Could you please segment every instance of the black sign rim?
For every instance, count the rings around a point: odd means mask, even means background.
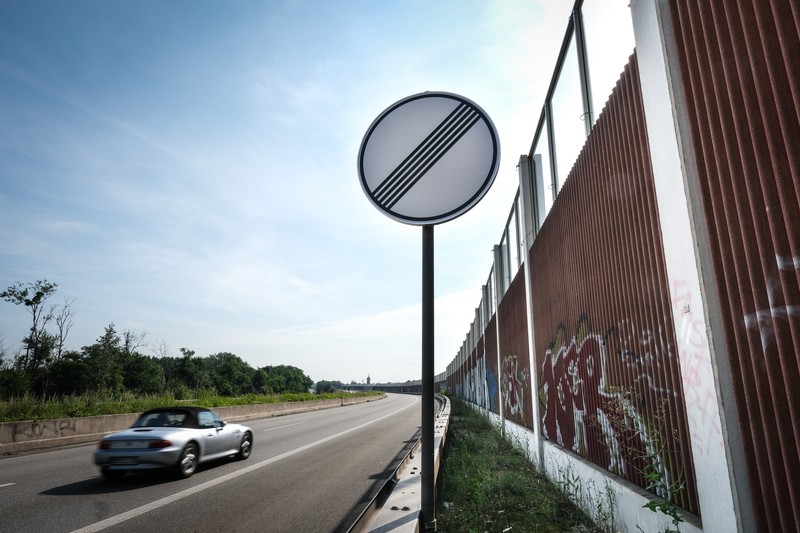
[[[429,91],[412,95],[395,102],[378,115],[367,130],[360,145],[358,156],[358,167],[359,181],[364,192],[372,204],[390,218],[403,223],[414,225],[435,225],[452,220],[464,214],[474,207],[485,195],[491,187],[496,177],[499,168],[500,154],[499,138],[495,125],[485,111],[477,104],[468,98],[453,93],[437,91]],[[413,217],[395,212],[380,203],[367,185],[364,167],[364,155],[371,136],[383,120],[397,109],[408,103],[419,99],[432,97],[452,99],[472,107],[479,114],[480,118],[486,125],[491,136],[493,153],[491,166],[482,184],[470,198],[459,206],[439,215],[424,217]]]

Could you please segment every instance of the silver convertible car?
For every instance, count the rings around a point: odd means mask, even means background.
[[[94,454],[94,461],[100,468],[102,475],[107,479],[119,479],[128,471],[164,468],[172,468],[179,477],[186,478],[193,474],[200,463],[233,455],[240,459],[247,459],[251,454],[253,442],[252,430],[246,426],[225,422],[212,410],[199,407],[169,407],[155,409],[144,412],[129,429],[103,437]]]

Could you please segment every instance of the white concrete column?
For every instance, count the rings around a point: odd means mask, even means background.
[[[539,377],[539,368],[536,363],[534,326],[533,321],[533,299],[531,279],[530,250],[540,226],[537,222],[537,205],[536,201],[538,188],[543,186],[535,181],[530,158],[526,155],[521,155],[518,166],[520,186],[521,210],[524,232],[523,238],[525,255],[523,262],[525,280],[529,367],[531,372],[531,382],[530,391],[532,402],[533,430],[533,442],[530,443],[532,460],[542,468],[544,464],[543,441],[540,429],[541,413],[538,395]]]
[[[632,0],[631,5],[638,63],[654,176],[677,344],[675,351],[679,357],[703,529],[708,532],[729,532],[748,529],[739,517],[743,514],[738,502],[732,457],[737,454],[738,437],[729,438],[725,426],[720,379],[724,380],[725,371],[717,356],[724,348],[721,336],[713,325],[717,300],[712,281],[703,279],[703,271],[710,272],[703,247],[707,250],[706,235],[702,217],[694,217],[692,205],[698,206],[695,188],[696,174],[685,117],[685,102],[680,83],[680,73],[675,61],[674,34],[667,0]]]
[[[505,432],[505,407],[503,402],[501,352],[501,343],[500,324],[501,316],[499,312],[499,305],[506,291],[504,271],[504,260],[502,250],[500,245],[495,245],[493,249],[493,253],[495,285],[494,304],[495,320],[496,342],[496,361],[498,390],[499,412],[502,423],[502,428],[504,434]]]

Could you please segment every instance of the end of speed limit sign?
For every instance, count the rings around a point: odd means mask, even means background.
[[[497,131],[490,118],[477,104],[462,96],[444,92],[426,92],[404,98],[384,110],[369,127],[362,141],[358,157],[358,173],[363,190],[372,203],[392,219],[412,225],[434,225],[451,220],[465,213],[481,200],[491,186],[496,176],[500,158],[500,149]]]

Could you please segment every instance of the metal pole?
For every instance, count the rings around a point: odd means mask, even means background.
[[[433,225],[423,225],[422,252],[422,398],[421,413],[422,435],[422,452],[421,465],[422,469],[421,506],[421,517],[424,531],[436,531],[435,506],[434,442],[434,252]]]
[[[586,136],[588,137],[594,124],[594,113],[587,55],[586,35],[583,23],[581,6],[576,2],[572,16],[579,71],[579,75],[581,90],[584,112],[584,120]]]

